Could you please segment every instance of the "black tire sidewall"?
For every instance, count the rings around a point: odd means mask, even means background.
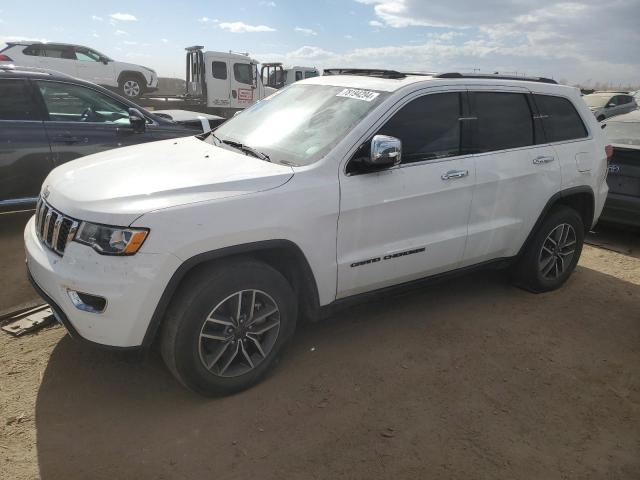
[[[296,321],[296,303],[292,290],[285,278],[277,271],[266,265],[255,263],[236,266],[213,275],[209,281],[199,286],[199,290],[190,300],[189,304],[185,306],[175,339],[175,365],[183,383],[195,391],[206,395],[217,394],[229,394],[246,389],[260,381],[277,362],[281,352],[294,333]],[[261,290],[270,295],[276,303],[280,312],[280,329],[277,340],[265,359],[254,369],[242,376],[229,378],[216,376],[205,368],[200,359],[199,352],[199,334],[206,317],[219,302],[238,291],[250,289]]]
[[[585,230],[581,217],[575,210],[567,207],[556,207],[546,218],[536,233],[535,237],[527,247],[521,266],[519,274],[521,282],[527,288],[536,292],[542,292],[554,290],[563,285],[572,274],[579,260],[583,246]],[[553,229],[564,223],[571,225],[576,233],[576,245],[574,255],[567,269],[557,279],[547,279],[543,277],[538,265],[538,259],[544,242]]]

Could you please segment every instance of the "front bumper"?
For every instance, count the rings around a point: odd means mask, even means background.
[[[613,223],[636,227],[640,227],[640,198],[628,195],[622,195],[613,193],[609,193],[599,220],[605,222]]]
[[[125,348],[141,346],[152,316],[169,279],[181,263],[178,258],[169,254],[138,254],[126,257],[100,255],[89,247],[73,242],[68,244],[63,257],[58,256],[42,244],[36,236],[33,216],[26,225],[24,236],[28,274],[37,291],[53,309],[60,322],[64,324],[71,335],[105,346]],[[69,289],[107,298],[107,307],[101,314],[78,310],[73,304],[67,293]]]

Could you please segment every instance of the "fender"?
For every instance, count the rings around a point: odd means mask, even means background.
[[[197,266],[210,261],[243,254],[258,254],[277,249],[285,249],[294,253],[294,259],[301,268],[305,292],[311,298],[304,298],[311,304],[306,306],[307,313],[319,310],[319,299],[316,281],[308,261],[299,246],[291,241],[282,239],[273,239],[226,247],[201,253],[189,258],[180,265],[169,280],[155,309],[142,342],[142,347],[149,347],[153,342],[161,324],[165,312],[178,287],[189,272]],[[305,312],[305,306],[301,304],[301,311]]]
[[[591,210],[591,216],[593,217],[595,197],[593,190],[590,186],[582,185],[562,190],[554,194],[547,202],[534,225],[514,259],[520,258],[551,208],[556,204],[561,202],[562,199],[578,193],[587,193],[590,197],[592,201]],[[588,230],[593,226],[585,224],[585,228]],[[583,212],[578,212],[582,215]],[[591,224],[593,221],[592,217]]]
[[[117,82],[119,86],[123,76],[133,76],[138,77],[138,78],[143,80],[143,86],[145,87],[149,85],[149,81],[145,75],[145,74],[139,71],[129,70],[124,70],[118,74]]]

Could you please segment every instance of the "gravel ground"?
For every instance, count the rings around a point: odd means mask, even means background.
[[[267,380],[251,390],[232,397],[205,400],[185,390],[173,380],[154,353],[145,359],[88,348],[68,338],[61,327],[52,327],[18,340],[0,333],[0,477],[10,479],[121,479],[216,478],[225,479],[371,478],[639,479],[640,471],[640,258],[586,245],[578,269],[562,290],[535,296],[510,286],[499,272],[483,272],[342,311],[324,322],[301,327],[290,350]]]

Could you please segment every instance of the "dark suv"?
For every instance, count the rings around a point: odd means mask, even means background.
[[[0,212],[18,208],[33,207],[42,182],[51,169],[76,158],[113,148],[171,138],[193,135],[202,132],[202,124],[180,124],[166,118],[166,115],[156,115],[114,93],[94,84],[53,72],[41,70],[0,67]]]
[[[53,168],[76,158],[113,148],[164,139],[194,135],[203,131],[203,126],[198,119],[178,123],[168,119],[166,114],[158,115],[151,113],[118,95],[94,84],[47,70],[0,66],[0,246],[3,252],[0,268],[5,277],[0,283],[0,312],[17,303],[24,301],[31,290],[16,290],[14,271],[22,278],[24,255],[21,244],[21,234],[27,219],[35,205],[43,181]],[[216,117],[208,116],[208,126],[216,127]]]

